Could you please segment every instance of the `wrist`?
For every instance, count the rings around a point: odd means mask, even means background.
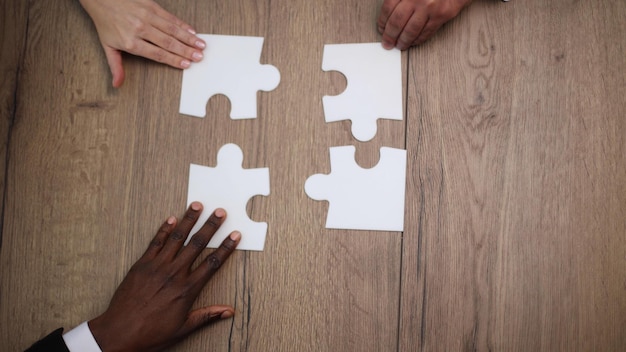
[[[115,327],[108,323],[104,314],[103,314],[93,319],[88,321],[89,328],[95,340],[102,350],[107,352],[124,351],[130,351],[131,349],[123,345],[121,336],[115,332]]]

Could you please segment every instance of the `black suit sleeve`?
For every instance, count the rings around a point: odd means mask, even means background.
[[[70,352],[65,343],[62,337],[63,328],[59,328],[50,334],[34,344],[24,352]]]

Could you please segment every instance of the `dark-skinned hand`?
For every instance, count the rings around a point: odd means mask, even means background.
[[[401,50],[405,50],[412,46],[421,44],[431,37],[446,22],[457,16],[462,9],[469,4],[472,0],[385,0],[381,8],[380,14],[377,22],[378,30],[382,35],[382,44],[387,50],[395,47]]]
[[[219,320],[232,317],[235,311],[231,306],[215,305],[191,310],[192,305],[207,282],[234,250],[239,242],[241,235],[237,230],[224,240],[218,249],[213,252],[194,269],[191,267],[225,219],[227,213],[222,209],[217,209],[198,232],[191,239],[188,245],[183,245],[202,211],[202,203],[194,202],[190,206],[181,220],[171,217],[163,223],[143,256],[134,264],[114,295],[107,310],[103,314],[88,322],[91,332],[103,351],[159,351],[176,343],[198,329]]]

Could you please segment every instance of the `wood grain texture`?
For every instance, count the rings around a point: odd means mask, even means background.
[[[258,93],[259,118],[231,121],[229,99],[220,95],[209,100],[206,119],[191,118],[177,113],[182,72],[139,58],[125,55],[126,82],[118,91],[109,87],[111,77],[93,25],[77,1],[4,1],[2,48],[24,45],[23,50],[2,53],[2,109],[0,136],[10,133],[0,273],[0,351],[20,350],[59,326],[70,328],[104,310],[114,290],[147,245],[161,221],[185,210],[189,163],[215,166],[217,152],[224,143],[237,143],[244,151],[244,168],[270,167],[271,194],[248,202],[250,218],[270,224],[264,252],[236,252],[201,293],[196,305],[233,304],[237,315],[191,336],[171,351],[415,351],[419,350],[570,351],[621,351],[626,344],[626,216],[626,60],[626,4],[622,1],[476,1],[425,45],[402,53],[406,111],[405,122],[379,120],[377,137],[368,143],[355,142],[348,122],[324,123],[322,96],[342,93],[347,81],[340,73],[321,71],[323,44],[379,41],[374,25],[381,1],[158,1],[163,7],[194,25],[198,32],[266,37],[260,62],[278,67],[282,81],[275,91]],[[309,199],[302,188],[309,175],[330,172],[329,146],[356,145],[356,161],[365,168],[377,164],[379,147],[407,148],[409,159],[404,233],[324,230],[327,204]]]
[[[623,2],[524,1],[503,5],[486,1],[475,3],[436,38],[419,49],[410,52],[407,145],[410,157],[409,220],[404,235],[400,330],[400,350],[485,350],[508,351],[598,350],[617,351],[626,347],[623,331],[626,324],[626,153],[623,91],[625,87],[623,49],[626,42],[623,33],[626,8]],[[441,52],[449,59],[441,61]]]
[[[28,17],[28,33],[18,89],[18,98],[11,138],[3,245],[2,250],[2,350],[21,350],[55,326],[71,327],[103,310],[120,279],[128,268],[110,260],[124,254],[119,249],[124,237],[111,234],[125,234],[132,223],[129,219],[129,175],[126,171],[131,154],[127,152],[134,142],[133,131],[122,128],[120,121],[132,121],[127,114],[136,108],[135,103],[119,104],[107,94],[108,74],[105,63],[101,62],[100,47],[89,34],[90,23],[76,1],[54,2],[30,2]],[[92,77],[104,77],[100,81]]]
[[[0,207],[0,214],[3,214],[4,208],[4,202],[7,152],[9,141],[10,131],[14,119],[17,99],[17,90],[20,72],[20,66],[25,45],[26,35],[28,28],[28,3],[24,2],[8,1],[3,1],[0,5],[0,17],[2,21],[0,25],[0,161],[0,191],[3,201]],[[1,218],[0,220],[0,248],[2,244]]]

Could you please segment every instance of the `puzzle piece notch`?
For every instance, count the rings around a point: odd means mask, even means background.
[[[267,196],[270,192],[269,168],[247,169],[242,169],[243,153],[237,144],[226,144],[220,148],[217,157],[217,164],[215,168],[194,164],[190,165],[189,185],[187,203],[198,201],[202,202],[204,206],[204,212],[190,233],[196,233],[206,221],[214,210],[220,207],[227,211],[227,218],[206,247],[217,248],[221,243],[232,231],[237,230],[243,234],[237,249],[263,251],[268,224],[264,222],[254,222],[248,216],[246,209],[247,202],[254,196],[259,195]]]
[[[353,136],[358,140],[363,142],[371,140],[375,136],[377,129],[376,123],[379,118],[395,120],[403,120],[402,101],[402,83],[401,52],[397,49],[387,50],[382,47],[380,43],[361,43],[357,44],[328,44],[324,46],[322,69],[326,71],[339,71],[347,78],[347,86],[345,91],[337,96],[323,96],[323,105],[326,122],[333,122],[347,119],[351,120]]]
[[[197,35],[206,42],[205,58],[200,62],[192,64],[183,74],[179,113],[199,117],[206,117],[206,105],[211,97],[218,94],[223,94],[230,100],[231,106],[230,119],[245,119],[257,117],[257,90],[270,91],[276,88],[280,81],[280,73],[275,66],[260,63],[260,59],[264,38],[259,37],[230,36],[201,34]]]
[[[326,224],[326,228],[389,231],[402,231],[404,227],[404,209],[406,174],[406,150],[384,147],[380,148],[380,160],[375,167],[368,169],[361,168],[355,161],[355,146],[330,147],[331,174],[316,174],[308,178],[305,184],[305,191],[309,197],[315,200],[329,200],[329,205]]]

